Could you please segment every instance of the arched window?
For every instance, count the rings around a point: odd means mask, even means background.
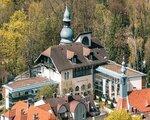
[[[82,43],[85,45],[89,45],[89,38],[86,36],[82,39]]]
[[[69,89],[69,92],[73,92],[73,88],[71,86]]]
[[[79,91],[79,86],[76,86],[75,91]]]
[[[85,90],[85,85],[82,85],[81,88],[82,91]]]
[[[64,95],[65,94],[67,93],[67,89],[65,87],[63,90]]]
[[[69,79],[69,72],[65,72],[64,77],[64,79]]]
[[[65,71],[64,78],[67,79],[67,73]]]
[[[67,72],[67,79],[69,79],[69,72]]]
[[[91,87],[91,83],[89,83],[87,87],[88,87],[89,90]]]

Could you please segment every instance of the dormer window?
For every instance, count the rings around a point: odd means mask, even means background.
[[[86,57],[90,60],[98,60],[95,56],[93,52],[89,52],[91,53]]]
[[[77,62],[77,58],[75,57],[73,57],[72,60],[73,63],[76,63]]]
[[[67,50],[67,59],[71,61],[73,63],[81,63],[81,62],[78,58],[78,57],[73,51]]]
[[[69,60],[73,63],[80,64],[81,62],[78,58],[78,57],[79,56],[75,55]]]

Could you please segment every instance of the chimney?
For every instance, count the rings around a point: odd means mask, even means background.
[[[67,96],[67,101],[68,103],[74,100],[73,95],[74,94],[70,94],[68,95]]]
[[[37,113],[33,115],[33,120],[39,120],[38,113]]]

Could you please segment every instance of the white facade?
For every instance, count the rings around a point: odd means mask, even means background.
[[[129,77],[129,81],[128,85],[129,83],[128,87],[128,91],[132,91],[134,88],[138,90],[141,90],[142,88],[142,77],[131,77],[130,79]]]
[[[61,80],[61,74],[59,72],[52,69],[48,69],[44,66],[42,66],[41,69],[41,75],[42,77],[46,77],[50,80],[57,81],[55,82],[60,82]]]
[[[8,109],[9,109],[10,102],[9,99],[9,89],[6,88],[5,91],[5,108]]]

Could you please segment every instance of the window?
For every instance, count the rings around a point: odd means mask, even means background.
[[[67,94],[67,89],[65,87],[63,90],[64,95],[66,92]]]
[[[87,66],[85,67],[77,68],[73,70],[73,78],[74,78],[87,75],[91,75],[91,66]]]
[[[86,57],[90,60],[94,60],[92,61],[97,60],[98,60],[95,56],[93,52],[92,52]]]
[[[85,89],[85,85],[82,85],[81,88],[82,91],[86,90]]]
[[[69,92],[73,92],[73,88],[69,88]]]
[[[25,92],[25,95],[28,95],[28,92]]]
[[[65,72],[64,75],[64,79],[66,79],[64,80],[69,79],[69,72]]]
[[[76,86],[75,91],[79,91],[79,86]]]
[[[67,79],[67,73],[65,71],[64,78]]]
[[[77,62],[77,58],[75,56],[72,60],[72,62],[76,63]]]
[[[86,36],[82,39],[82,43],[85,45],[89,45],[89,38]]]
[[[77,54],[76,56],[75,54],[70,60],[73,64],[74,63],[78,64],[82,63],[78,58]]]
[[[83,120],[85,118],[85,114],[83,114]]]
[[[126,78],[124,76],[123,81],[123,85],[126,85]]]
[[[88,89],[92,88],[91,87],[91,83],[88,84]]]

